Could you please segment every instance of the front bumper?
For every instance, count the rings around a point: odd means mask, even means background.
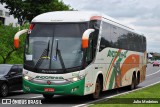
[[[44,94],[48,94],[63,95],[84,95],[84,87],[85,79],[80,80],[78,81],[63,85],[49,85],[39,84],[33,83],[27,80],[23,79],[23,90],[25,93],[29,93]],[[54,88],[54,92],[46,92],[45,93],[44,88]]]

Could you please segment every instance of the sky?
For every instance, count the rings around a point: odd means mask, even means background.
[[[64,3],[69,5],[76,10],[82,11],[80,10],[87,11],[97,11],[103,13],[116,19],[123,24],[124,24],[135,29],[136,30],[141,32],[146,36],[147,40],[147,51],[150,52],[160,52],[160,1],[158,0],[63,0]]]

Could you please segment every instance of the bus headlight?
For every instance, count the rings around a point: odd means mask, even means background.
[[[28,75],[24,75],[23,79],[24,78],[26,80],[30,80],[33,79],[29,76]]]
[[[74,77],[73,79],[72,77],[72,81],[76,81],[80,79],[78,77]]]
[[[74,82],[80,80],[84,78],[84,76],[79,76],[75,77],[67,79],[67,81]]]

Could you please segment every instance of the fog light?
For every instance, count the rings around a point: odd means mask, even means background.
[[[75,87],[77,88],[73,88],[71,91],[73,92],[77,90],[79,88]]]
[[[24,85],[24,88],[28,91],[30,91],[30,88],[29,87]]]

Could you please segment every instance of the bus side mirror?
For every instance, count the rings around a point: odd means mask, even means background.
[[[22,30],[16,33],[14,37],[14,46],[17,50],[19,47],[19,38],[20,36],[28,31],[28,29],[23,29],[25,30]]]
[[[95,31],[94,29],[88,29],[83,33],[82,40],[82,48],[84,49],[88,48],[89,41],[89,37],[91,33]]]

